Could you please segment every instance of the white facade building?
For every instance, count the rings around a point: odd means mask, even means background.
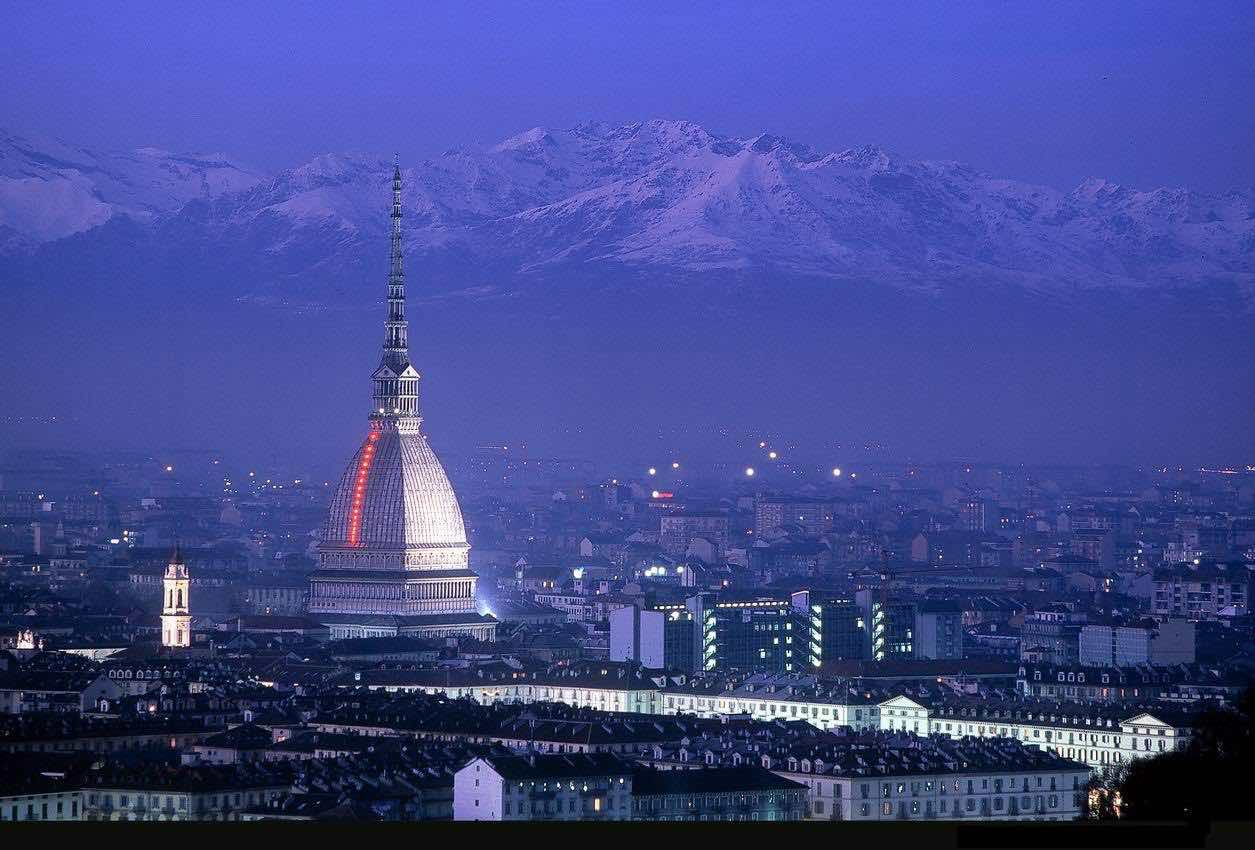
[[[776,677],[754,676],[730,690],[710,691],[698,687],[670,686],[661,693],[662,714],[689,714],[707,718],[729,715],[746,715],[758,720],[804,720],[821,729],[845,726],[858,730],[876,730],[881,728],[881,707],[869,699],[855,699],[844,689],[827,689],[817,686],[778,683]]]
[[[632,772],[626,763],[609,756],[593,754],[537,755],[476,758],[456,773],[454,779],[453,820],[458,821],[530,821],[631,820]]]

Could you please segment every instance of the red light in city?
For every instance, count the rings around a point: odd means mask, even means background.
[[[373,458],[375,446],[379,436],[378,432],[371,432],[363,449],[358,469],[350,514],[348,533],[348,545],[353,546],[361,545],[360,536],[361,516],[365,493],[365,488]]]

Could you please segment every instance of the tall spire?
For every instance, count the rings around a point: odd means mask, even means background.
[[[401,215],[401,172],[398,160],[394,159],[390,268],[388,284],[388,309],[381,363],[373,376],[373,403],[372,418],[394,420],[398,417],[405,417],[415,428],[418,422],[408,419],[418,416],[418,374],[410,364],[408,350],[408,323],[405,317],[405,293],[402,248]]]
[[[388,313],[383,358],[383,363],[399,373],[408,363],[408,324],[405,318],[404,307],[405,300],[401,221],[402,212],[401,189],[401,173],[398,159],[394,158],[393,191],[390,268],[388,287]]]

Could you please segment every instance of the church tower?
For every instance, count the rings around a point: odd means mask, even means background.
[[[163,597],[164,603],[161,617],[163,646],[169,648],[189,648],[191,638],[189,601],[188,597],[189,585],[188,569],[177,546],[167,567],[163,580]]]

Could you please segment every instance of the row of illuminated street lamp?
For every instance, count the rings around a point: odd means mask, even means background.
[[[753,478],[757,473],[756,469],[752,466],[747,466],[744,471],[745,478]],[[838,478],[842,477],[844,471],[839,467],[833,467],[831,473],[833,478]],[[778,453],[774,450],[768,450],[767,454],[767,458],[773,461],[778,459]],[[658,475],[658,469],[655,467],[649,467],[647,471],[648,475],[652,477]],[[678,460],[671,463],[672,470],[678,470],[680,467]],[[760,441],[759,448],[767,448],[767,443],[764,441]],[[857,477],[857,473],[851,473],[851,478]]]

